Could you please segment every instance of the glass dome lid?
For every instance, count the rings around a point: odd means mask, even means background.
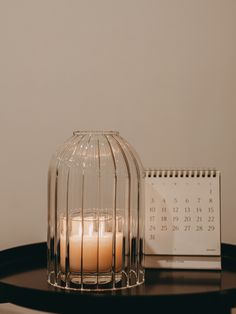
[[[143,231],[143,184],[144,170],[137,154],[127,141],[122,138],[117,131],[74,131],[73,136],[64,143],[53,156],[50,164],[48,176],[48,283],[61,288],[77,290],[110,290],[126,288],[144,283],[144,272],[141,259]]]

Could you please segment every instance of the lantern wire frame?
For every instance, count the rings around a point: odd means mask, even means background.
[[[72,136],[59,148],[51,160],[48,175],[48,224],[47,257],[48,282],[55,287],[72,290],[95,291],[103,291],[129,288],[144,283],[145,274],[142,265],[142,250],[144,231],[144,210],[143,187],[144,170],[137,154],[127,141],[121,137],[117,131],[75,131]]]

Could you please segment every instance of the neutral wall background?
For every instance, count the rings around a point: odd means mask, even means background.
[[[224,242],[236,243],[235,223],[236,219],[235,194],[236,184],[236,123],[236,0],[93,0],[67,1],[53,0],[0,0],[0,201],[0,249],[21,244],[46,240],[46,180],[49,158],[56,147],[76,129],[116,129],[133,144],[140,155],[145,166],[168,167],[216,167],[222,171],[222,238]],[[14,309],[1,306],[0,313],[13,313]]]
[[[15,245],[45,240],[47,211],[46,194],[46,184],[48,163],[53,150],[76,129],[116,129],[133,144],[140,155],[145,166],[170,167],[216,167],[222,171],[222,240],[236,244],[235,222],[236,218],[235,196],[236,184],[236,123],[236,0],[98,0],[63,1],[57,0],[0,0],[0,141],[1,145],[0,166],[0,197],[1,201],[0,238],[0,249]]]

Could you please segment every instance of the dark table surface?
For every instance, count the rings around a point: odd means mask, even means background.
[[[148,310],[152,313],[169,313],[180,312],[197,313],[229,313],[231,308],[236,306],[236,246],[225,244],[222,245],[222,261],[223,267],[222,271],[175,270],[146,270],[146,280],[144,284],[134,288],[122,290],[114,292],[99,292],[95,293],[87,292],[70,292],[54,288],[47,283],[46,274],[46,243],[39,243],[6,250],[0,253],[0,301],[13,303],[27,307],[50,312],[69,313],[73,312],[78,313],[82,312],[82,308],[86,308],[89,313],[93,311],[97,313],[114,312],[129,312],[133,311],[140,313]]]

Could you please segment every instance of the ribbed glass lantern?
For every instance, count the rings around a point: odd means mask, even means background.
[[[48,282],[56,287],[79,290],[110,290],[126,288],[138,285],[144,282],[144,271],[141,265],[143,228],[143,179],[144,171],[137,155],[133,149],[116,131],[75,131],[70,139],[66,141],[53,157],[50,163],[48,181]]]

